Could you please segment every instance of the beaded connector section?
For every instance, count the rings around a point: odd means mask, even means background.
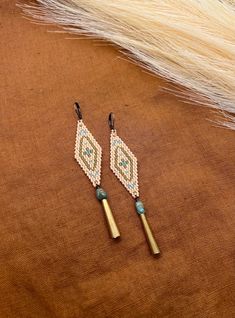
[[[94,187],[100,185],[101,173],[101,167],[102,149],[93,136],[84,124],[82,120],[78,121],[77,129],[75,147],[75,158],[85,173],[92,183]]]
[[[110,145],[110,165],[111,169],[120,181],[129,192],[135,198],[139,196],[138,175],[137,164],[137,160],[135,156],[123,141],[117,134],[115,130],[111,130]]]

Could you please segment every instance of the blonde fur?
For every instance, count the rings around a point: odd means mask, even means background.
[[[106,0],[38,0],[36,4],[22,6],[25,13],[43,21],[62,25],[67,31],[79,34],[86,34],[113,42],[127,51],[149,70],[187,88],[187,95],[189,99],[202,102],[207,105],[230,113],[229,120],[227,115],[224,119],[226,127],[235,129],[235,76],[235,10],[234,6],[235,0]],[[200,95],[195,98],[194,92]]]

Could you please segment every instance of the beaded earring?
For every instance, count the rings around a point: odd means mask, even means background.
[[[117,134],[116,130],[114,126],[114,114],[110,113],[109,117],[110,137],[110,167],[113,172],[126,189],[131,194],[135,201],[135,205],[136,211],[139,216],[141,220],[148,243],[151,250],[153,254],[160,254],[160,251],[154,237],[146,217],[144,205],[143,204],[139,197],[138,172],[138,166],[137,159],[135,156],[123,141]]]
[[[102,189],[100,185],[101,181],[101,169],[102,153],[102,149],[93,136],[87,128],[83,122],[80,106],[77,102],[74,105],[74,107],[78,117],[77,129],[75,147],[75,158],[78,163],[89,179],[96,190],[96,197],[102,204],[109,229],[112,238],[116,238],[120,237],[120,233],[107,200],[107,193]]]

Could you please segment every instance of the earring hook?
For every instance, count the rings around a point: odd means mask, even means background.
[[[111,112],[109,115],[108,120],[109,126],[111,130],[112,130],[116,129],[114,127],[115,118],[114,113]]]
[[[76,112],[79,119],[80,120],[82,120],[82,114],[80,106],[78,102],[75,102],[74,105],[75,112]]]

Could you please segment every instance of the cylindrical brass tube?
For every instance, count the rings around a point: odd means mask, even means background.
[[[153,254],[160,254],[160,251],[158,246],[154,237],[151,229],[147,220],[145,213],[141,213],[143,214],[139,214],[141,219],[146,236],[149,246]]]
[[[116,238],[120,237],[120,233],[114,218],[110,207],[108,203],[107,199],[104,199],[101,201],[103,206],[107,222],[111,236],[111,237],[115,239]]]

